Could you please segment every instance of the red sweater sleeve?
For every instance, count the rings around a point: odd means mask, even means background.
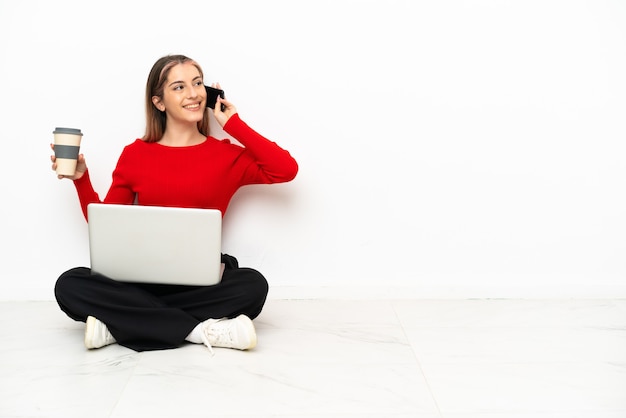
[[[76,188],[80,203],[85,219],[87,219],[87,207],[89,203],[100,203],[101,201],[98,195],[95,191],[91,182],[88,169],[80,179],[74,181],[75,188]]]
[[[103,202],[93,187],[88,169],[81,178],[74,181],[82,211],[86,220],[88,221],[88,213],[87,208],[90,203],[101,203]],[[116,174],[114,172],[112,185],[108,192],[104,202],[108,203],[131,204],[134,202],[134,192],[118,179],[116,179]]]
[[[224,127],[224,131],[239,141],[251,155],[254,162],[247,171],[246,175],[249,179],[255,177],[257,179],[249,181],[252,183],[273,183],[288,182],[295,178],[298,171],[298,164],[288,151],[284,150],[275,143],[267,139],[252,129],[244,122],[240,118],[238,114],[233,114]]]

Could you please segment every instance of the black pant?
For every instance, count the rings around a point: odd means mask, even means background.
[[[113,336],[119,344],[137,351],[153,350],[174,348],[183,344],[187,335],[201,322],[207,319],[233,318],[242,313],[253,319],[260,314],[266,299],[268,291],[267,281],[258,271],[248,268],[239,268],[237,261],[233,256],[221,255],[225,266],[221,283],[211,286],[188,286],[127,283],[113,280],[101,275],[93,274],[89,268],[83,267],[74,268],[62,274],[57,281],[55,288],[55,295],[60,308],[73,320],[85,322],[88,316],[93,316],[105,323]]]

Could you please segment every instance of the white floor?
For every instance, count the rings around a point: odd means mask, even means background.
[[[330,300],[269,300],[262,315],[256,321],[259,343],[256,349],[246,352],[218,348],[213,358],[204,346],[188,345],[174,350],[140,353],[115,345],[88,352],[82,345],[82,325],[65,317],[52,302],[0,302],[0,417],[135,417],[297,417],[552,418],[626,418],[626,300],[378,300],[352,301]]]

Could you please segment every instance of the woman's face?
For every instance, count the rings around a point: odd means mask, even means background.
[[[206,93],[202,77],[197,67],[192,62],[181,64],[176,64],[170,71],[166,82],[165,82],[162,100],[155,96],[153,100],[158,109],[167,113],[168,119],[173,119],[182,122],[198,122],[202,120],[205,111]]]

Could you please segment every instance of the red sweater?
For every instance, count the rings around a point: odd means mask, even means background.
[[[124,148],[112,176],[112,183],[103,203],[133,204],[136,198],[139,205],[219,209],[224,214],[233,195],[242,186],[250,184],[264,184],[286,182],[294,178],[298,170],[298,165],[288,152],[254,131],[235,114],[226,123],[223,129],[245,147],[233,144],[228,139],[220,140],[208,136],[206,141],[198,145],[185,147],[169,147],[156,143],[148,143],[139,139]],[[83,212],[87,219],[87,204],[102,202],[93,187],[87,171],[75,184]]]

